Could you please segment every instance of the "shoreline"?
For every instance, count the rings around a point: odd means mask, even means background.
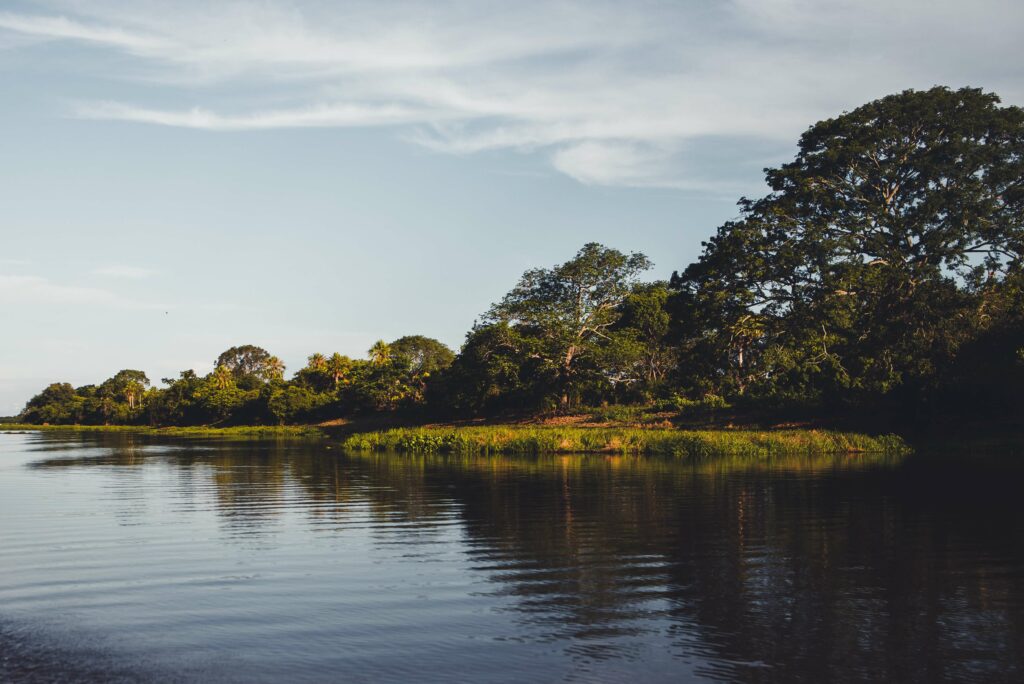
[[[627,454],[653,456],[694,457],[742,455],[766,457],[779,454],[852,454],[871,453],[906,454],[913,450],[901,436],[891,434],[872,436],[866,434],[809,428],[764,430],[730,428],[716,429],[616,426],[583,427],[575,426],[506,424],[468,426],[436,425],[355,431],[339,434],[336,426],[273,426],[181,427],[55,425],[9,424],[0,424],[0,432],[78,432],[125,433],[175,437],[293,438],[330,440],[351,451],[374,452],[503,455],[574,454]]]
[[[179,427],[175,426],[160,427],[121,425],[39,425],[19,423],[0,423],[0,432],[61,432],[135,433],[160,436],[231,437],[279,437],[312,438],[326,437],[328,433],[324,428],[317,426],[265,426],[261,425],[220,427],[202,426]]]

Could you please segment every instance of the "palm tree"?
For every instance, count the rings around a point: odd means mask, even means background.
[[[307,367],[311,370],[319,372],[323,372],[327,370],[327,360],[323,354],[315,353],[308,357],[308,362]]]
[[[214,382],[219,389],[224,389],[230,386],[234,379],[230,370],[224,365],[218,365],[212,373],[212,377]]]
[[[368,351],[372,365],[381,366],[387,364],[391,359],[391,349],[389,345],[382,340],[378,340]]]
[[[352,361],[347,357],[335,352],[325,364],[326,370],[333,380],[335,389],[343,381],[347,382],[347,377],[351,371]]]
[[[271,356],[266,362],[266,372],[269,380],[283,380],[283,376],[285,371],[285,365],[277,356]]]

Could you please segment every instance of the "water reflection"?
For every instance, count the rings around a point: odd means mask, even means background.
[[[133,435],[45,436],[29,441],[28,472],[47,477],[96,476],[121,525],[147,519],[172,528],[189,524],[190,516],[209,509],[216,512],[215,540],[266,555],[287,550],[296,577],[348,553],[377,564],[375,570],[330,577],[338,594],[385,588],[387,593],[360,596],[367,610],[382,611],[390,594],[414,585],[408,604],[395,604],[396,618],[421,631],[448,630],[447,658],[480,657],[483,672],[552,677],[680,679],[692,676],[743,681],[968,681],[1018,680],[1024,648],[1024,522],[1013,498],[1018,474],[873,457],[784,458],[765,463],[738,459],[691,463],[620,457],[485,458],[364,456],[333,452],[318,444],[287,442],[159,442]],[[336,645],[344,634],[334,613],[305,627]],[[347,654],[342,660],[350,671],[367,678],[398,676]],[[327,645],[303,656],[311,671],[342,656]],[[250,608],[265,619],[289,609],[268,598]],[[480,649],[473,638],[529,646],[529,650]],[[473,670],[435,663],[425,671],[456,678]],[[444,597],[438,609],[411,610],[411,601]],[[300,586],[273,587],[295,599]],[[230,552],[201,561],[228,564]],[[275,639],[296,637],[280,629]]]

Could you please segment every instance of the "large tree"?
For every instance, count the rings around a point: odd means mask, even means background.
[[[219,355],[215,363],[216,368],[223,368],[231,372],[239,386],[245,389],[252,389],[260,384],[281,379],[284,371],[284,365],[277,357],[273,356],[266,350],[254,345],[248,344],[229,348]]]
[[[80,422],[83,410],[84,399],[78,396],[74,388],[68,383],[53,383],[28,401],[19,418],[25,422],[39,424],[47,423],[56,424],[68,424]]]
[[[420,375],[433,373],[450,366],[455,356],[451,349],[438,340],[420,335],[408,335],[397,339],[388,345],[392,355],[403,358],[408,364],[411,372],[415,375]]]
[[[742,219],[725,224],[707,244],[700,260],[675,280],[688,318],[691,346],[710,343],[727,367],[720,378],[732,378],[735,390],[752,383],[780,385],[788,382],[885,392],[912,378],[920,381],[951,355],[976,323],[987,293],[995,290],[1006,275],[1020,268],[1024,243],[1024,110],[999,106],[999,97],[974,89],[935,88],[889,96],[813,126],[801,137],[795,161],[765,173],[772,192],[760,200],[741,200]]]
[[[542,342],[533,353],[556,371],[561,406],[569,405],[577,388],[577,369],[594,353],[596,348],[609,339],[609,332],[621,315],[620,306],[630,293],[640,274],[651,267],[651,261],[641,253],[626,254],[596,243],[588,243],[569,261],[551,268],[532,269],[525,272],[516,287],[490,309],[484,322],[490,324],[503,322],[536,336]]]
[[[108,395],[117,401],[123,401],[128,404],[129,411],[133,412],[141,406],[141,399],[146,389],[150,385],[150,381],[143,371],[130,369],[120,371],[101,385],[99,389],[101,394]]]

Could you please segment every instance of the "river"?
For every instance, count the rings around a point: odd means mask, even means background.
[[[968,458],[791,457],[760,461],[725,459],[695,463],[628,457],[427,457],[347,454],[324,442],[158,438],[141,434],[44,432],[0,434],[0,681],[458,682],[729,681],[1020,681],[1024,676],[1024,483],[1021,468]]]

